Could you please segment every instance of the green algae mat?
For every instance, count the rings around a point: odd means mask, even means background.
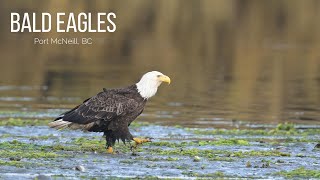
[[[289,124],[281,124],[273,126],[245,129],[218,129],[174,127],[143,123],[135,123],[130,127],[133,134],[138,137],[148,137],[153,138],[151,143],[147,143],[132,149],[130,144],[117,143],[115,148],[116,154],[107,154],[105,150],[105,142],[100,133],[88,133],[79,131],[65,130],[58,131],[45,126],[50,121],[42,120],[32,120],[11,119],[0,121],[0,179],[9,179],[13,177],[17,179],[39,179],[43,178],[54,179],[103,179],[107,177],[113,179],[130,179],[134,178],[155,179],[167,178],[176,179],[244,178],[263,179],[320,178],[320,128]]]

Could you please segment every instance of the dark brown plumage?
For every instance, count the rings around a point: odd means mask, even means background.
[[[80,129],[87,130],[93,132],[104,132],[106,137],[108,147],[109,146],[113,146],[116,140],[120,139],[123,141],[128,140],[132,140],[133,138],[129,131],[128,127],[131,123],[138,116],[142,113],[147,100],[141,97],[137,90],[136,85],[133,85],[127,88],[104,90],[96,95],[84,101],[82,104],[63,114],[54,121],[62,120],[67,122],[68,126],[73,129]]]

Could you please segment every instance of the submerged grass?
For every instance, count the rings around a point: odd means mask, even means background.
[[[26,158],[30,159],[35,158],[50,158],[65,157],[65,155],[50,151],[53,149],[49,146],[46,146],[38,145],[30,143],[25,143],[15,140],[14,141],[8,142],[1,142],[0,145],[0,157],[3,158]]]
[[[281,124],[278,124],[276,128],[270,129],[219,129],[214,129],[210,130],[206,129],[188,129],[187,127],[187,130],[193,132],[194,134],[205,135],[248,135],[248,136],[252,135],[273,136],[280,136],[297,135],[301,136],[316,135],[320,134],[320,129],[299,129],[295,128],[295,125],[290,123],[285,123]]]
[[[100,137],[85,138],[81,137],[80,138],[76,138],[67,144],[65,145],[70,147],[67,148],[74,150],[72,151],[93,151],[99,153],[105,153],[106,151],[106,144],[105,140]],[[132,144],[128,143],[125,144],[120,141],[119,142],[115,144],[114,149],[115,150],[122,153],[127,153],[132,151],[130,149]],[[140,146],[139,146],[134,150],[137,152],[141,151]]]
[[[162,141],[156,142],[152,142],[148,145],[155,146],[163,146],[173,148],[181,147],[200,146],[233,146],[238,145],[247,146],[251,144],[246,140],[240,139],[218,139],[220,140],[216,140],[208,141],[210,140],[204,141],[183,141],[178,143],[176,142]]]
[[[172,168],[177,170],[185,176],[199,178],[218,178],[231,177],[224,171],[207,171],[205,173],[199,169],[207,169],[208,164],[216,164],[230,163],[238,163],[239,166],[257,168],[267,167],[279,163],[286,165],[282,159],[305,158],[309,158],[312,156],[305,156],[306,152],[298,154],[291,150],[279,148],[280,150],[265,150],[267,146],[273,146],[273,149],[279,145],[286,147],[291,143],[303,144],[303,142],[317,142],[317,139],[319,130],[315,129],[296,129],[293,124],[279,124],[276,128],[270,129],[225,130],[195,129],[190,129],[179,127],[193,133],[192,138],[197,135],[229,135],[219,139],[205,140],[189,140],[185,138],[181,140],[169,140],[150,142],[138,147],[132,151],[130,148],[131,144],[116,143],[114,150],[126,155],[120,155],[100,156],[106,154],[105,143],[105,139],[100,136],[68,137],[58,135],[46,134],[42,136],[14,136],[13,133],[0,135],[0,137],[11,139],[6,141],[0,142],[0,166],[31,167],[39,167],[42,165],[36,164],[29,165],[28,159],[33,162],[45,160],[50,163],[59,161],[63,158],[77,158],[81,163],[106,164],[112,162],[114,158],[117,163],[123,166],[132,166],[141,165],[149,169],[166,168]],[[272,174],[272,176],[283,176],[289,178],[297,177],[302,178],[319,178],[319,171],[299,168],[291,171],[281,171],[276,174]],[[4,121],[0,121],[0,126],[46,126],[49,120],[32,120],[11,119]],[[145,126],[150,126],[153,124],[136,122],[132,124],[130,128],[139,128]],[[262,166],[256,164],[254,159],[268,159],[262,162]],[[45,145],[38,145],[41,140],[45,140]],[[255,135],[264,135],[264,137],[252,137]],[[103,158],[108,158],[113,159],[109,162]],[[281,140],[276,139],[275,136],[281,136]],[[95,158],[90,160],[90,156]]]
[[[34,158],[38,159],[39,158],[54,158],[61,157],[63,156],[52,152],[48,152],[38,151],[33,152],[17,151],[8,151],[0,150],[0,157],[13,157],[26,158],[30,159]]]
[[[313,170],[305,169],[305,167],[300,167],[291,171],[281,171],[277,173],[276,174],[276,175],[280,175],[285,177],[288,178],[318,178],[316,179],[320,178],[320,170]]]
[[[30,119],[26,119],[14,118],[10,118],[6,120],[0,120],[0,126],[44,126],[48,125],[48,123],[52,120],[46,120]]]
[[[141,156],[136,158],[133,160],[146,161],[156,161],[154,162],[163,161],[177,161],[180,159],[176,157],[141,157]]]
[[[273,150],[267,151],[253,151],[255,150],[249,151],[239,151],[233,152],[235,151],[221,150],[201,150],[196,148],[188,149],[174,149],[166,150],[158,148],[155,149],[151,149],[150,152],[155,155],[176,155],[194,157],[196,156],[203,157],[213,160],[216,160],[217,157],[219,160],[223,160],[218,158],[228,157],[232,158],[233,157],[241,158],[250,157],[265,157],[270,156],[268,157],[275,156],[279,157],[284,156],[291,156],[291,154]]]
[[[7,161],[0,160],[0,166],[11,166],[20,167],[24,167],[26,164],[26,162],[18,161],[9,161],[11,160]]]
[[[224,172],[218,171],[214,173],[212,173],[204,174],[195,172],[185,171],[181,174],[183,174],[190,177],[205,178],[223,178],[221,179],[228,177],[228,176],[223,173]],[[229,177],[232,178],[236,178],[235,176],[233,177]]]

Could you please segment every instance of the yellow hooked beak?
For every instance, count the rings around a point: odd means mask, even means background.
[[[158,78],[159,80],[163,82],[167,82],[169,85],[171,81],[169,77],[165,75],[160,75]]]

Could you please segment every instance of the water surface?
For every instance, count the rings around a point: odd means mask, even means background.
[[[148,1],[131,2],[129,11],[127,3],[115,3],[96,1],[89,5],[85,2],[73,3],[67,2],[62,5],[53,1],[39,2],[36,6],[30,2],[1,1],[0,5],[2,26],[0,30],[0,51],[1,55],[0,78],[0,118],[16,117],[27,118],[53,118],[62,112],[77,105],[87,98],[94,95],[103,88],[124,87],[136,82],[147,71],[158,70],[171,77],[173,83],[169,86],[161,85],[157,95],[150,100],[140,120],[173,125],[220,127],[237,126],[243,122],[249,122],[253,124],[289,122],[308,124],[319,124],[320,110],[319,39],[320,35],[319,16],[317,1],[304,2],[300,1],[289,2],[285,1],[176,1],[168,2]],[[86,12],[111,11],[117,14],[117,31],[113,33],[98,33],[94,34],[84,33],[9,33],[10,12],[49,12],[54,13],[58,11]],[[34,37],[92,37],[95,43],[90,46],[78,45],[33,45]]]

